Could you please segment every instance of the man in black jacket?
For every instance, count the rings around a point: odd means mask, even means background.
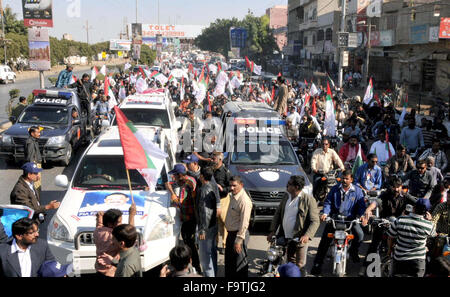
[[[32,162],[36,164],[38,168],[42,168],[42,156],[40,150],[39,143],[40,133],[41,129],[37,126],[32,126],[29,130],[29,137],[26,142],[24,151],[25,155],[25,162]],[[41,188],[41,175],[39,172],[39,178],[34,185],[40,194]]]
[[[81,100],[81,104],[82,114],[86,114],[88,126],[92,124],[91,117],[91,108],[90,104],[92,99],[91,93],[93,87],[91,82],[90,81],[90,76],[87,74],[83,74],[82,79],[68,86],[71,88],[76,88],[78,96]]]
[[[23,175],[19,177],[19,179],[12,191],[10,195],[11,204],[22,205],[28,206],[35,211],[34,218],[38,218],[39,214],[42,213],[44,214],[47,210],[53,209],[57,209],[59,207],[60,203],[55,200],[46,205],[40,205],[40,193],[36,190],[35,184],[39,179],[39,174],[42,170],[35,163],[29,162],[22,166],[23,171]]]
[[[224,223],[226,216],[230,200],[229,193],[231,190],[230,184],[231,174],[230,172],[223,163],[223,153],[219,152],[215,152],[212,159],[213,159],[214,178],[217,184],[219,190],[220,200],[220,205],[221,213],[219,217],[218,216],[219,233],[222,237],[222,249],[219,250],[222,254],[224,252],[227,234]]]
[[[216,239],[218,231],[217,224],[217,217],[220,212],[220,198],[217,184],[213,180],[213,169],[209,167],[201,168],[200,180],[202,185],[197,196],[198,229],[199,247],[199,255],[203,273],[205,277],[215,277],[217,274],[217,244]]]

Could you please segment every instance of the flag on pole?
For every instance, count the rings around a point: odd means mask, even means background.
[[[255,63],[252,61],[253,70],[253,74],[254,73],[258,75],[261,75],[262,71],[262,66],[260,65],[253,64]]]
[[[305,100],[302,106],[300,114],[300,121],[302,121],[303,116],[305,113],[305,108],[309,103],[310,97],[311,97],[309,93],[306,93],[305,98]]]
[[[326,101],[325,116],[324,127],[325,131],[324,135],[326,135],[334,137],[336,133],[335,112],[332,97],[332,95],[329,84],[327,81],[327,92]]]
[[[304,81],[305,86],[308,86],[308,84],[305,78]]]
[[[310,91],[311,96],[313,96],[313,97],[319,94],[319,90],[317,88],[314,83],[312,83]]]
[[[107,72],[106,66],[107,65],[103,65],[100,70],[100,73],[104,75],[105,77]]]
[[[125,166],[127,170],[132,169],[137,169],[146,181],[151,191],[154,191],[161,171],[164,165],[165,160],[168,156],[165,152],[160,149],[157,145],[150,141],[148,137],[140,130],[134,127],[133,123],[129,121],[120,109],[116,106],[113,107],[116,115],[116,119],[119,131],[120,139],[122,145],[124,157]]]
[[[373,89],[372,78],[370,78],[369,84],[368,84],[365,95],[363,101],[364,104],[368,105],[373,98]]]
[[[250,69],[251,69],[251,64],[247,56],[245,56],[246,64],[247,68]]]
[[[124,66],[124,71],[126,71],[133,66],[131,64],[127,62]]]
[[[385,130],[385,137],[386,149],[388,152],[388,154],[389,160],[392,156],[392,152],[390,151],[389,144],[389,136],[387,130]]]
[[[94,66],[91,71],[91,82],[94,81],[94,80],[98,74],[99,72],[96,66]]]
[[[275,89],[273,85],[272,89],[271,100],[272,103],[275,97]]]
[[[77,80],[76,76],[72,75],[70,80],[69,84],[73,84],[73,83],[77,82]]]
[[[220,61],[218,62],[217,63],[217,69],[219,72],[222,71],[222,66]]]
[[[125,88],[123,84],[123,81],[121,81],[121,83],[119,93],[118,95],[120,100],[124,100],[126,97],[126,92]]]
[[[404,120],[406,115],[408,102],[408,94],[406,94],[406,96],[403,106],[402,112],[399,119],[399,124],[401,128],[403,125]]]
[[[104,84],[104,95],[107,96],[109,95],[109,87],[110,85],[108,77],[105,77]]]
[[[147,76],[143,69],[141,68],[143,67],[139,67],[139,71],[141,74],[143,78],[147,78]]]
[[[327,77],[329,81],[330,82],[333,89],[335,89],[335,84],[331,77],[330,77],[328,73],[327,72]]]
[[[356,157],[353,165],[352,172],[353,177],[355,177],[356,174],[359,167],[363,165],[363,161],[361,153],[361,144],[359,144],[357,156]]]

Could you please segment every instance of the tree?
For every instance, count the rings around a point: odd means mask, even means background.
[[[14,12],[13,14],[11,7],[7,6],[4,10],[4,16],[5,34],[10,33],[15,33],[23,35],[27,35],[27,29],[24,25],[23,21],[17,20],[17,16]]]
[[[148,65],[152,65],[154,61],[156,58],[156,51],[151,49],[150,47],[144,44],[141,47],[141,53],[139,61],[143,64]]]

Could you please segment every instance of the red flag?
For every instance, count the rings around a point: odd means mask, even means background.
[[[229,78],[230,80],[233,76],[233,74],[232,70],[229,74]]]
[[[219,62],[221,61],[217,62],[218,71],[220,72],[222,69],[221,62]]]
[[[131,129],[127,125],[129,121],[120,109],[116,106],[114,106],[114,109],[116,116],[117,125],[119,130],[120,140],[122,145],[125,164],[126,169],[141,169],[149,167],[144,148],[141,145]]]
[[[247,68],[251,69],[251,65],[249,60],[247,56],[245,56],[245,57]]]
[[[382,107],[381,103],[377,94],[374,95],[374,96],[380,108],[381,107]]]
[[[261,87],[263,93],[264,91],[265,93],[265,88],[263,83]]]
[[[202,71],[198,81],[201,82],[204,78],[204,67],[202,67]]]
[[[109,92],[109,80],[107,76],[105,76],[104,87],[104,92],[105,96],[108,96]]]
[[[316,106],[316,101],[315,96],[312,103],[311,115],[314,116],[316,116],[317,111]]]
[[[193,73],[194,75],[194,69],[192,64],[190,63],[188,67],[188,71]]]
[[[143,67],[139,67],[139,70],[143,77],[146,78],[147,77],[145,73],[142,68]]]
[[[385,136],[386,148],[388,151],[389,160],[392,156],[392,154],[389,148],[389,136],[387,130],[385,130]]]
[[[275,90],[273,86],[272,89],[271,101],[273,101],[275,96]]]
[[[194,78],[197,79],[197,74],[198,74],[196,70],[195,71]]]
[[[280,71],[278,74],[278,77],[282,76]]]
[[[305,78],[304,81],[304,82],[307,87],[308,85],[308,84]]]

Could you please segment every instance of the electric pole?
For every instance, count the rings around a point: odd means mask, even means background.
[[[372,18],[368,17],[368,25],[367,23],[368,29],[368,39],[367,50],[367,54],[364,72],[364,76],[363,81],[366,87],[368,85],[369,67],[369,61],[371,46],[371,19]]]
[[[342,90],[343,84],[343,63],[342,52],[345,51],[345,48],[339,48],[339,77],[338,84],[340,89]],[[342,0],[342,16],[340,32],[345,32],[345,25],[346,5],[346,0]]]
[[[4,49],[4,62],[6,66],[7,64],[7,49],[5,37],[5,25],[4,16],[4,12],[2,4],[2,0],[0,0],[1,17],[2,27],[2,38]]]
[[[138,22],[138,0],[136,0],[136,25]]]
[[[88,21],[87,19],[86,21],[86,26],[83,26],[83,29],[86,29],[87,39],[87,43],[89,46],[89,30],[92,29],[92,26],[89,26]]]

